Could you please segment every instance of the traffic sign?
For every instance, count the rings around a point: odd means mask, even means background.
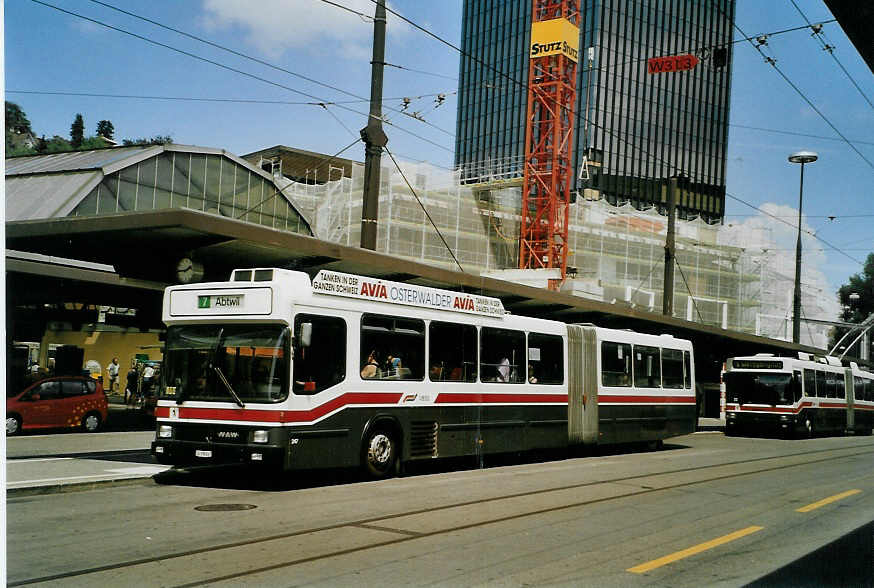
[[[689,54],[650,58],[647,63],[648,74],[655,74],[691,70],[699,63],[699,59],[695,55]]]

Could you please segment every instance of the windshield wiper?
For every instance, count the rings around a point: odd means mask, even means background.
[[[242,408],[246,407],[243,402],[234,390],[229,382],[228,382],[220,368],[218,366],[214,366],[214,370],[219,377],[222,382],[237,404]]]

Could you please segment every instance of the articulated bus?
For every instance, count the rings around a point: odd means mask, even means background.
[[[266,268],[233,270],[230,281],[173,286],[165,291],[162,320],[168,325],[152,452],[160,462],[172,464],[249,463],[288,469],[359,466],[374,477],[390,474],[412,460],[566,447],[572,445],[647,442],[658,445],[663,439],[693,432],[697,423],[692,343],[666,335],[652,335],[517,316],[506,313],[500,299],[322,270],[311,280],[305,272]]]
[[[727,360],[724,378],[726,393],[726,435],[745,431],[777,434],[789,437],[831,433],[871,435],[874,424],[874,374],[861,370],[854,361],[847,368],[835,357],[811,358],[807,353],[799,353],[799,358],[777,357],[772,354],[758,354],[754,356],[731,358]]]

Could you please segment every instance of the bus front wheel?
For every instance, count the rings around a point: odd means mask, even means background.
[[[397,458],[397,442],[392,432],[383,428],[370,430],[365,438],[362,449],[362,460],[365,472],[370,478],[381,478],[387,476],[394,468]]]

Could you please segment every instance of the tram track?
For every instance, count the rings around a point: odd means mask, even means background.
[[[362,544],[332,549],[223,574],[186,581],[182,577],[174,586],[185,587],[238,579],[287,567],[327,560],[368,550],[554,512],[583,507],[702,484],[805,466],[838,459],[846,459],[871,454],[874,442],[847,448],[823,449],[669,470],[537,489],[370,517],[205,547],[9,582],[7,586],[24,586],[45,583],[60,583],[75,578],[83,580],[92,575],[98,581],[102,574],[117,574],[120,570],[142,568],[146,578],[150,568],[176,562],[180,568],[189,569],[183,562],[187,558],[210,556],[221,558],[223,553],[279,542],[354,530],[373,534],[373,538],[364,540]],[[576,491],[593,488],[612,485],[614,492],[580,500],[567,500],[562,494],[579,495]],[[537,496],[541,499],[550,495],[555,497],[554,504],[535,508],[522,508],[526,498]],[[429,515],[435,515],[425,520],[451,521],[453,512],[460,521],[421,530],[413,528]],[[489,505],[485,516],[472,518],[470,510]],[[660,483],[659,478],[686,477],[677,483]],[[615,492],[618,487],[627,490]],[[501,515],[502,508],[509,510]]]

